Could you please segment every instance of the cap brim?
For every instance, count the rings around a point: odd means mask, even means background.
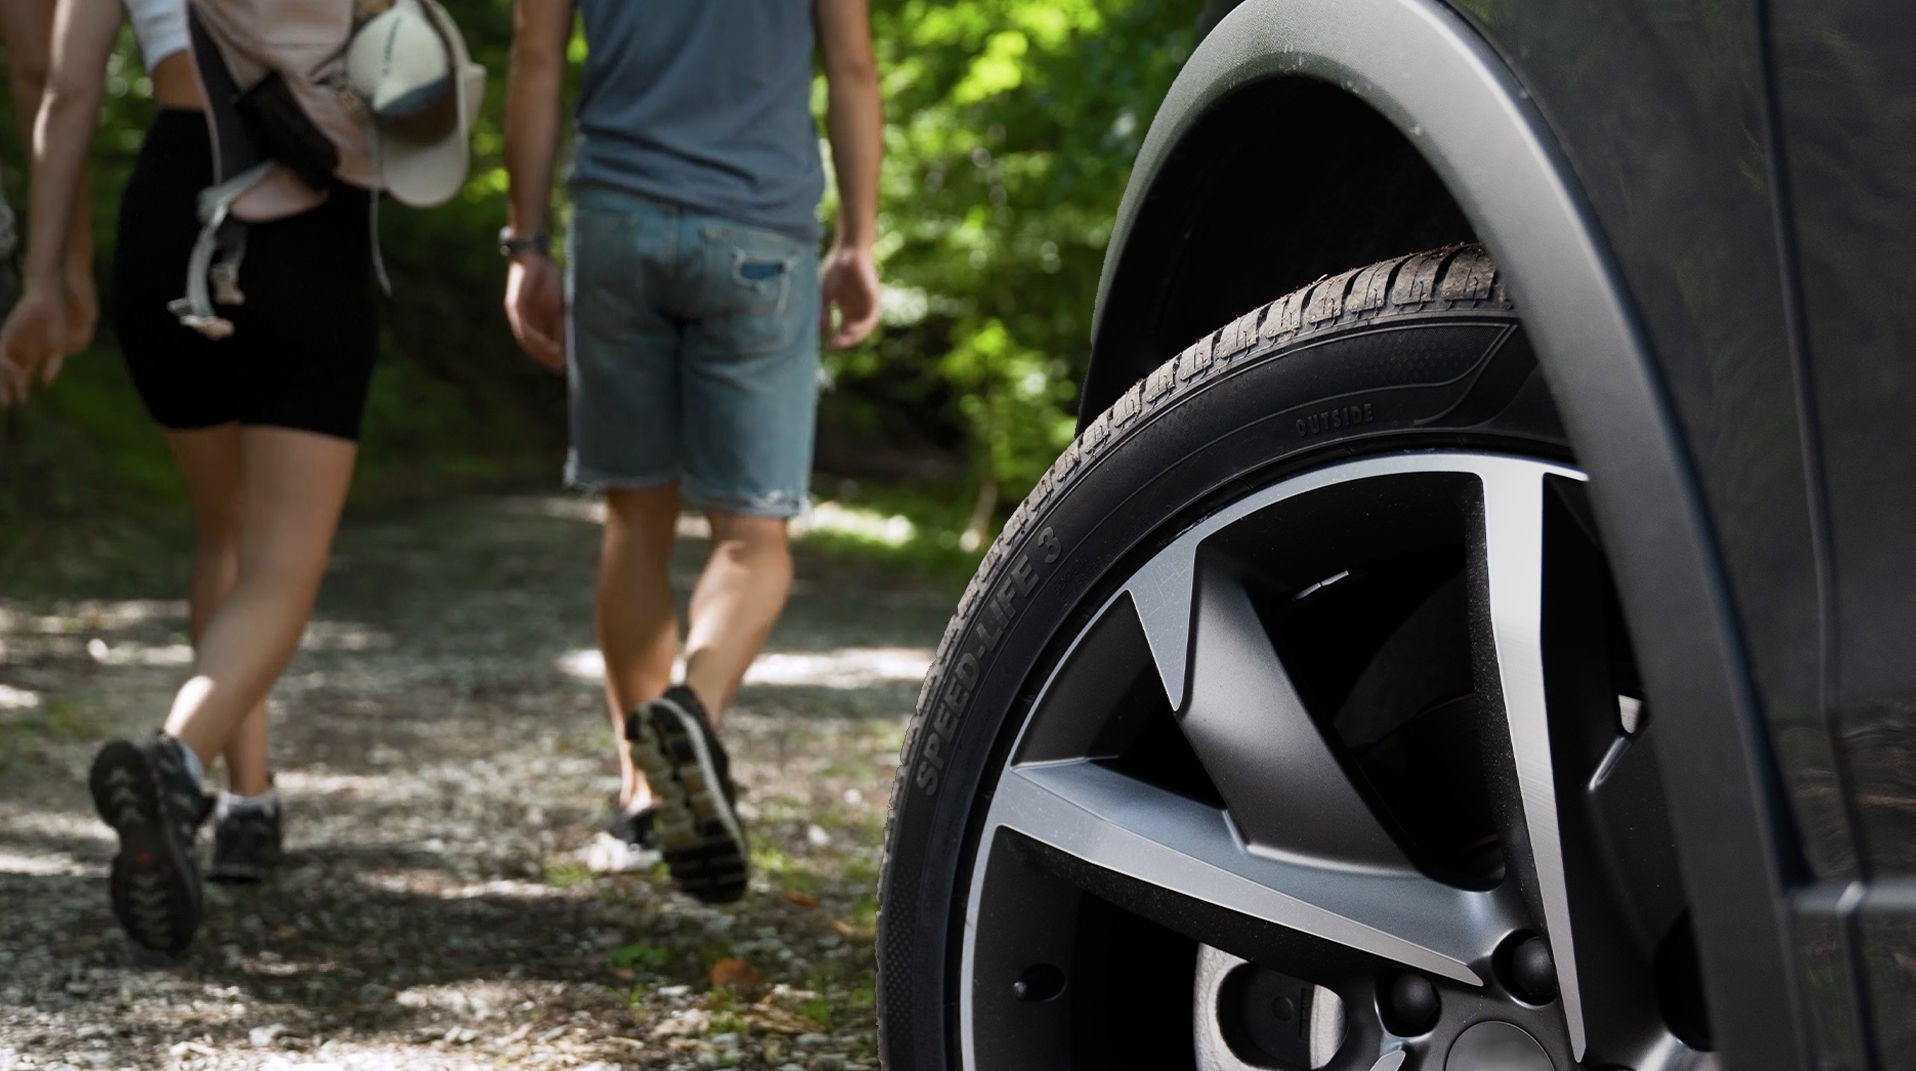
[[[379,132],[379,157],[381,178],[386,189],[396,200],[411,207],[433,207],[452,199],[463,185],[470,167],[469,149],[464,136],[445,136],[423,141],[410,140],[403,134],[387,129]]]
[[[421,4],[447,44],[458,76],[452,80],[458,121],[455,129],[425,137],[409,136],[402,123],[380,129],[380,174],[387,191],[398,201],[411,207],[434,207],[456,197],[470,171],[470,131],[485,88],[486,68],[471,62],[465,43],[443,8],[433,0],[426,0]]]

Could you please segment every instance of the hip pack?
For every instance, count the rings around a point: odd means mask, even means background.
[[[439,147],[456,138],[456,169],[438,200],[448,199],[464,180],[471,112],[483,90],[484,70],[469,62],[455,26],[433,0],[227,0],[187,0],[192,60],[205,97],[213,144],[215,184],[199,195],[201,233],[189,261],[186,295],[169,306],[180,322],[218,340],[235,330],[214,306],[244,303],[238,277],[245,253],[247,224],[268,222],[305,212],[324,202],[337,182],[380,192],[386,188],[378,158],[382,117],[356,85],[363,72],[349,69],[349,54],[357,65],[361,54],[388,59],[395,30],[386,25],[385,48],[353,49],[356,35],[404,15],[416,22],[408,42],[437,53],[423,58],[427,81],[415,91],[450,110],[450,126],[440,132]],[[391,291],[379,253],[376,195],[370,215],[376,273],[383,288]],[[392,9],[365,17],[362,8]],[[381,70],[370,76],[392,78],[392,72]],[[412,70],[423,69],[416,54]]]

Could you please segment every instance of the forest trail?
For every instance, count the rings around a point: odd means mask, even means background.
[[[272,698],[273,752],[288,816],[289,866],[259,888],[210,887],[207,923],[183,961],[159,965],[135,952],[110,918],[104,876],[113,841],[85,796],[85,770],[100,740],[151,731],[189,663],[181,558],[155,563],[149,582],[52,601],[0,597],[0,1068],[110,1067],[249,1068],[798,1068],[807,1071],[875,1067],[871,946],[882,823],[904,722],[951,605],[950,594],[908,572],[799,547],[799,581],[790,610],[726,721],[756,869],[744,903],[714,910],[675,893],[663,873],[595,875],[583,860],[616,783],[592,637],[592,578],[598,531],[591,504],[573,497],[468,497],[347,525],[306,644]],[[673,568],[683,594],[702,559],[706,542],[688,527]]]

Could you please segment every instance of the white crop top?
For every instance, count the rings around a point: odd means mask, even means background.
[[[150,73],[163,58],[188,49],[190,44],[185,0],[125,0],[125,6],[134,28],[146,69]]]

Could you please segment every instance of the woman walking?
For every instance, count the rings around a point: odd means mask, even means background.
[[[202,901],[196,849],[197,828],[212,813],[215,851],[210,878],[257,880],[278,857],[281,818],[268,764],[265,698],[297,647],[313,607],[351,476],[376,345],[367,192],[335,182],[322,205],[290,218],[250,225],[242,274],[245,303],[218,310],[236,329],[218,342],[181,325],[167,307],[180,293],[199,228],[195,199],[216,180],[205,103],[190,55],[186,0],[112,0],[58,0],[47,86],[36,126],[24,292],[0,336],[0,356],[14,367],[14,384],[57,361],[70,345],[62,263],[88,149],[100,115],[107,61],[123,18],[131,18],[160,108],[122,195],[111,290],[113,322],[131,377],[186,484],[196,538],[189,600],[195,664],[153,738],[109,743],[96,757],[91,785],[97,807],[121,838],[111,875],[112,906],[124,929],[139,944],[174,954],[186,948],[200,922]],[[201,790],[204,768],[223,756],[229,789],[215,806]]]

